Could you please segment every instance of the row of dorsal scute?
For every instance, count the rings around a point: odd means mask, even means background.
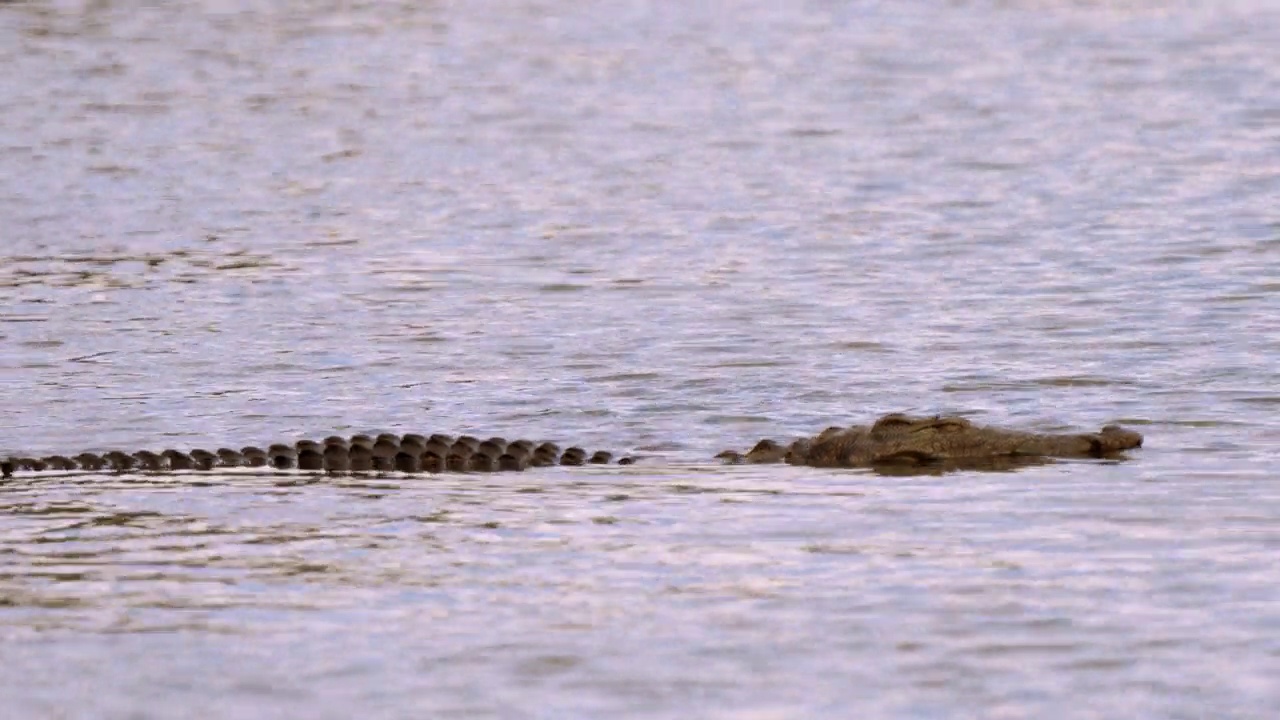
[[[380,471],[421,472],[474,472],[521,471],[527,468],[560,465],[608,464],[614,460],[611,453],[601,450],[590,455],[580,447],[569,447],[562,452],[558,445],[550,442],[536,443],[526,440],[507,441],[499,436],[484,440],[468,435],[456,437],[440,434],[426,436],[415,434],[398,435],[385,433],[375,436],[360,434],[351,437],[329,436],[322,441],[302,440],[292,444],[276,443],[264,449],[252,445],[238,450],[223,448],[213,451],[197,449],[186,452],[170,449],[159,452],[144,450],[131,453],[112,451],[100,454],[82,453],[74,456],[12,457],[2,463],[6,477],[15,470],[40,471],[137,471],[156,472],[189,470],[210,471],[218,468],[255,467],[267,469],[342,472]],[[618,459],[618,464],[631,464],[632,458]]]

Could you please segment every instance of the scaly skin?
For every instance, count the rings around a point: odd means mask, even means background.
[[[321,442],[303,440],[293,444],[271,444],[266,451],[256,447],[182,452],[176,450],[94,453],[40,458],[14,457],[0,462],[3,477],[9,477],[16,471],[66,471],[163,472],[177,470],[211,470],[224,467],[261,467],[335,473],[399,471],[409,473],[521,471],[531,466],[610,464],[614,456],[604,450],[591,454],[576,446],[561,451],[558,445],[520,440],[508,443],[504,438],[461,437],[382,434],[378,436],[329,437]],[[814,436],[785,445],[769,439],[762,440],[746,453],[726,451],[716,457],[731,463],[785,463],[818,467],[862,467],[937,470],[968,468],[1002,470],[1043,462],[1050,458],[1120,458],[1122,451],[1142,446],[1143,438],[1139,433],[1111,424],[1094,433],[1035,433],[975,425],[964,418],[939,416],[925,417],[896,413],[880,417],[872,426],[830,427]],[[623,456],[616,464],[631,464],[634,460]]]
[[[975,425],[965,418],[940,416],[924,417],[895,413],[879,418],[871,427],[829,428],[816,436],[797,440],[784,448],[773,441],[763,440],[744,456],[730,451],[720,455],[731,462],[780,462],[817,467],[939,466],[980,468],[986,464],[1008,467],[1046,458],[1120,458],[1122,451],[1140,447],[1144,439],[1139,433],[1111,424],[1094,433],[1035,433]]]
[[[359,434],[349,439],[332,435],[323,441],[301,440],[293,444],[274,443],[265,450],[251,446],[236,450],[222,447],[215,452],[199,449],[184,452],[170,448],[158,453],[146,449],[131,453],[114,450],[103,454],[83,453],[74,456],[12,457],[0,461],[0,475],[7,479],[17,472],[67,471],[71,470],[129,472],[211,471],[219,468],[256,467],[337,473],[383,471],[396,471],[409,473],[521,471],[532,466],[606,464],[612,462],[612,455],[604,450],[588,455],[582,448],[570,447],[562,453],[555,443],[536,444],[525,439],[508,443],[504,438],[494,437],[484,441],[468,436],[455,438],[438,434],[430,436],[381,434],[375,438]],[[632,464],[632,458],[622,457],[616,464]]]

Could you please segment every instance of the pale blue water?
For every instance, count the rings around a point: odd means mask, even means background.
[[[1280,9],[1272,3],[787,3],[622,3],[9,3],[0,8],[0,452],[237,445],[361,430],[475,432],[554,439],[645,455],[637,467],[542,470],[518,476],[365,479],[290,486],[265,476],[16,480],[0,490],[0,716],[76,718],[1059,717],[1271,718],[1280,704],[1280,495],[1273,466],[1280,425]],[[1066,463],[1006,473],[904,478],[782,467],[717,467],[713,453],[896,410],[973,413],[976,420],[1020,427],[1089,429],[1118,420],[1145,432],[1148,445],[1123,464]]]

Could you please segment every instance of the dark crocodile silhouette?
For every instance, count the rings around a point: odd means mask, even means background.
[[[6,479],[18,471],[83,471],[140,472],[197,471],[242,467],[336,473],[397,471],[411,473],[522,471],[530,467],[600,465],[616,462],[610,451],[590,453],[576,446],[562,450],[555,444],[492,437],[483,441],[475,436],[363,434],[350,437],[330,436],[321,441],[301,440],[291,444],[275,443],[264,449],[255,446],[234,448],[122,452],[117,449],[100,454],[85,452],[72,456],[12,457],[0,462],[0,471]],[[728,463],[782,463],[828,468],[870,467],[885,470],[1010,469],[1055,458],[1123,458],[1122,451],[1142,446],[1141,434],[1112,424],[1095,433],[1036,433],[976,425],[958,416],[914,416],[898,413],[882,416],[870,426],[831,427],[814,436],[784,444],[765,438],[745,453],[725,450],[716,457]],[[633,464],[633,458],[623,456],[616,464]]]

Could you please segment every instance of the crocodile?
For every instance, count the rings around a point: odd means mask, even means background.
[[[379,435],[331,436],[321,441],[308,440],[212,451],[206,449],[92,453],[38,457],[10,457],[0,462],[0,472],[6,479],[18,471],[96,471],[129,472],[211,471],[220,468],[243,467],[337,473],[397,471],[411,473],[522,471],[530,467],[632,464],[635,458],[599,451],[589,454],[577,445],[562,451],[556,443],[464,436],[383,433]],[[745,453],[729,450],[715,456],[726,463],[785,463],[823,468],[934,469],[1006,469],[1056,458],[1123,458],[1123,450],[1141,447],[1143,436],[1117,425],[1108,425],[1094,433],[1037,433],[977,425],[957,416],[916,416],[892,412],[868,426],[830,427],[813,437],[803,437],[786,444],[765,438]]]

